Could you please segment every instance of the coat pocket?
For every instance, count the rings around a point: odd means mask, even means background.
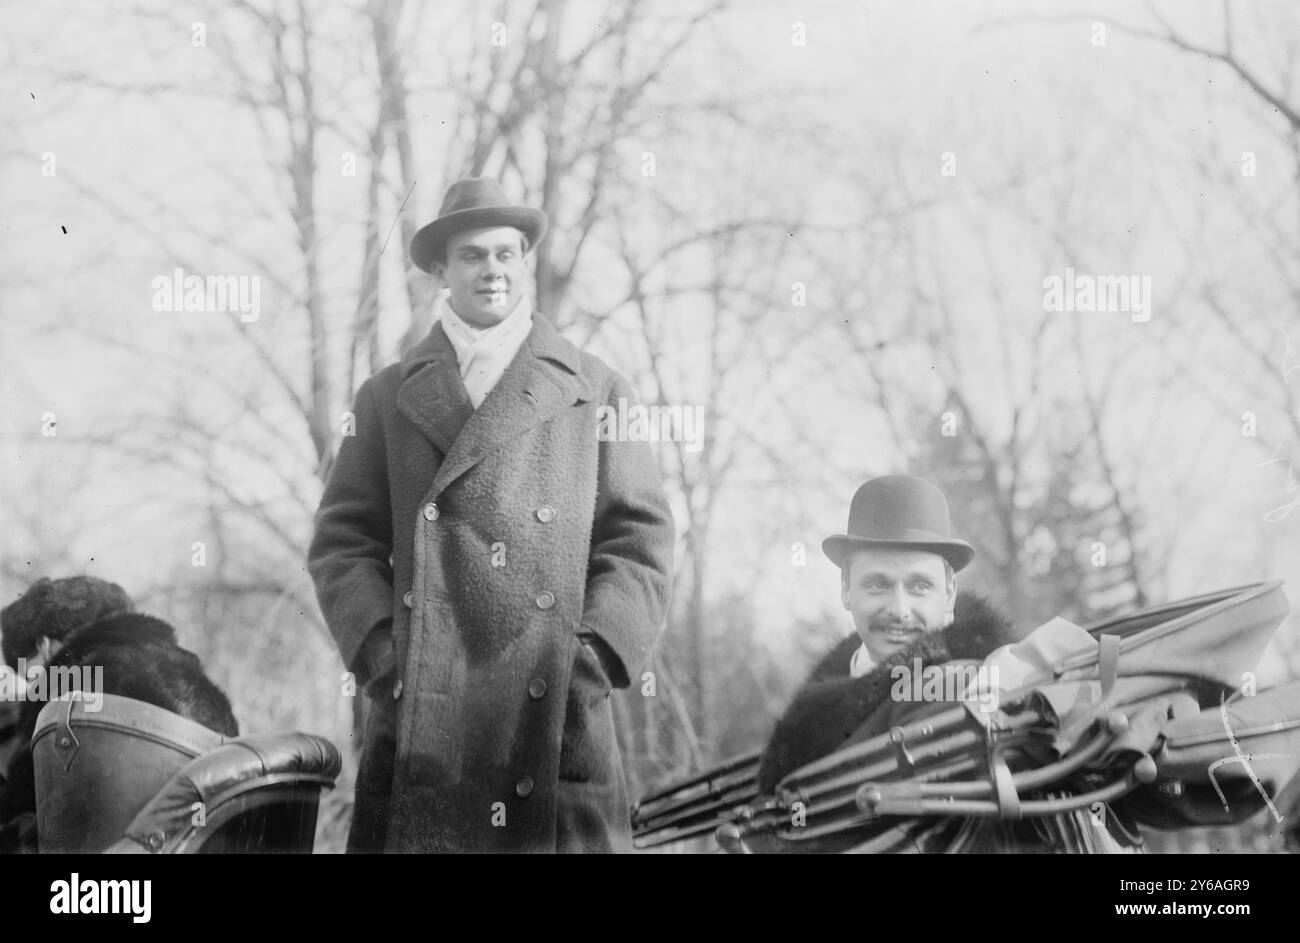
[[[612,711],[609,696],[611,686],[595,652],[574,637],[573,667],[568,688],[558,776],[563,781],[585,783],[612,783],[622,771],[613,726]]]

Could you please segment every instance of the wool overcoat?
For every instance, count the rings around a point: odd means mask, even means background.
[[[603,441],[598,410],[634,401],[629,383],[594,356],[579,351],[539,315],[504,376],[476,410],[470,405],[450,342],[440,324],[402,359],[365,381],[355,398],[355,433],[344,438],[324,491],[308,562],[325,618],[346,664],[353,665],[368,634],[391,618],[398,668],[391,695],[396,718],[385,848],[390,851],[510,851],[619,850],[631,847],[628,805],[608,692],[636,678],[669,607],[675,530],[655,458],[646,442]],[[595,635],[603,659],[579,639]]]

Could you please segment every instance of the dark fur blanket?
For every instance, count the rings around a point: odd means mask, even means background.
[[[952,626],[929,634],[882,662],[866,675],[856,679],[849,676],[851,657],[862,642],[856,632],[843,640],[819,662],[779,721],[759,763],[758,782],[760,793],[768,793],[789,773],[844,746],[874,709],[888,699],[893,682],[890,671],[897,666],[912,667],[918,657],[924,668],[954,660],[981,660],[998,647],[1018,640],[1011,623],[984,598],[969,592],[959,592]]]

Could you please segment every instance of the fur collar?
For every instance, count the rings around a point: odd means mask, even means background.
[[[842,641],[818,663],[778,722],[760,761],[758,777],[759,793],[768,793],[790,772],[840,748],[855,733],[871,712],[888,698],[892,683],[891,670],[899,665],[912,666],[918,657],[924,667],[954,660],[981,660],[999,646],[1018,640],[1011,623],[983,597],[970,592],[958,592],[953,624],[938,632],[931,633],[877,665],[872,671],[857,680],[849,676],[850,659],[861,642],[856,632]]]

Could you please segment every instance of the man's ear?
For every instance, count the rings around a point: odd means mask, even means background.
[[[442,257],[436,257],[430,261],[429,272],[437,289],[445,289],[448,285],[446,276],[447,270],[446,250],[444,246]]]
[[[39,636],[30,654],[26,659],[28,672],[43,670],[58,652],[58,648],[48,636]]]
[[[957,594],[955,577],[947,579],[946,584],[947,605],[944,617],[942,628],[946,628],[952,625],[955,620],[955,605]]]
[[[849,601],[847,581],[842,576],[841,583],[841,601],[843,606],[846,611],[851,611],[851,607]]]

